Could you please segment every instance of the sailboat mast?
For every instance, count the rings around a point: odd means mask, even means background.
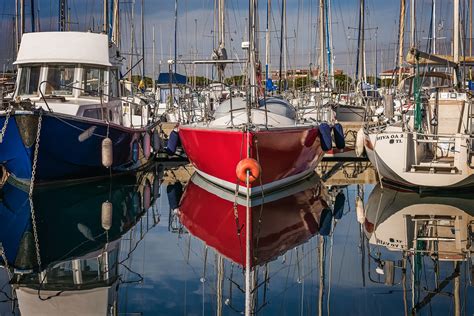
[[[250,24],[249,33],[249,37],[250,41],[249,45],[249,69],[250,83],[251,101],[251,105],[255,104],[257,99],[257,91],[256,68],[256,64],[257,60],[256,55],[256,35],[257,29],[256,31],[257,24],[256,13],[257,7],[256,0],[250,0],[250,13],[249,20]]]
[[[329,67],[330,71],[329,71],[331,79],[331,86],[333,87],[335,86],[334,71],[334,56],[332,51],[333,45],[332,24],[332,17],[331,0],[327,0],[328,4],[328,10],[327,14],[328,22],[327,21],[328,28],[328,32],[327,30],[328,36],[328,40],[329,44],[328,45],[330,54],[329,59]]]
[[[365,11],[365,0],[360,0],[359,17],[358,40],[357,58],[356,71],[356,75],[358,83],[361,86],[366,76],[365,71]]]
[[[22,36],[25,32],[25,5],[24,0],[20,0],[20,38],[20,43],[21,41]]]
[[[145,80],[145,34],[144,15],[144,0],[142,0],[141,3],[141,30],[142,58],[142,80]]]
[[[59,7],[59,16],[58,27],[58,31],[62,32],[66,30],[66,20],[67,12],[66,14],[67,9],[67,5],[66,0],[60,0]]]
[[[459,57],[459,47],[460,41],[459,37],[460,33],[459,12],[459,4],[460,6],[459,0],[454,0],[454,15],[453,20],[454,24],[453,31],[454,32],[453,37],[453,62],[455,63],[459,63],[460,58]],[[456,70],[454,70],[454,84],[457,85],[458,83],[458,79],[456,74]]]
[[[178,23],[178,0],[175,0],[175,9],[174,22],[175,26],[174,35],[174,73],[178,72],[177,71],[177,41]]]
[[[469,0],[469,53],[470,51],[469,55],[472,56],[472,41],[473,37],[472,26],[473,22],[472,13],[472,0]]]
[[[16,52],[17,54],[18,52],[19,44],[20,40],[19,31],[19,25],[18,8],[18,0],[15,0],[15,11],[14,15],[15,21],[15,42],[16,48],[15,46]]]
[[[268,84],[270,76],[269,71],[270,73],[270,61],[271,63],[270,57],[271,59],[270,50],[271,41],[270,32],[270,26],[271,6],[271,0],[267,0],[267,6],[266,27],[266,49],[265,47],[266,54],[265,61],[266,85]]]
[[[155,84],[156,76],[156,57],[155,59],[156,51],[156,46],[155,29],[155,25],[153,25],[152,32],[152,38],[153,36],[152,42],[153,46],[152,47],[152,85],[153,93],[156,93],[156,82]]]
[[[278,84],[280,93],[282,90],[282,79],[283,61],[284,41],[284,35],[285,31],[284,28],[285,26],[284,21],[285,1],[285,0],[282,1],[281,12],[281,22],[280,20],[281,25],[280,30],[280,52],[279,73],[279,84]]]
[[[399,33],[399,42],[398,63],[398,81],[399,83],[402,79],[403,71],[403,63],[404,55],[403,57],[404,45],[404,37],[405,27],[406,5],[406,0],[400,0],[400,4]]]
[[[130,39],[131,48],[129,66],[129,75],[128,79],[131,83],[132,82],[133,74],[133,68],[134,52],[135,32],[135,0],[132,0],[131,17],[131,26],[130,35],[131,41]]]
[[[218,27],[219,41],[218,46],[219,54],[223,52],[225,48],[225,0],[218,0]],[[224,76],[224,66],[223,64],[219,64],[217,68],[218,70],[218,80],[219,82],[223,82]]]
[[[436,0],[433,0],[432,9],[432,54],[436,54]]]
[[[31,30],[32,32],[36,32],[36,28],[35,13],[35,0],[30,0],[31,19]]]
[[[410,46],[411,48],[415,47],[416,43],[416,9],[415,0],[411,0],[410,7]]]
[[[113,0],[113,8],[112,35],[112,41],[119,49],[120,47],[120,7],[119,0]]]
[[[331,43],[332,45],[331,36],[331,28],[330,7],[330,0],[326,0],[325,3],[325,9],[324,7],[325,13],[325,26],[326,45],[327,60],[328,70],[328,76],[331,83],[332,84],[334,78],[332,65],[333,67],[332,58],[332,50]]]
[[[324,14],[325,0],[320,0],[319,7],[319,74],[320,80],[321,82],[325,74],[325,63],[324,58],[325,38],[325,26],[324,19],[325,21]]]
[[[107,0],[103,0],[103,33],[108,35],[109,33],[109,23],[108,25],[109,17],[109,5],[108,7],[109,1]]]

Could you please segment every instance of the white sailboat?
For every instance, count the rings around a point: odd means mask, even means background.
[[[459,86],[461,60],[459,54],[459,1],[455,0],[454,5],[454,48],[452,57],[442,57],[424,53],[412,47],[408,56],[408,61],[415,65],[417,70],[412,77],[414,81],[413,88],[405,98],[401,98],[404,116],[401,121],[374,125],[368,124],[365,128],[365,135],[364,146],[370,160],[374,165],[382,179],[408,187],[421,188],[449,188],[454,189],[474,186],[473,166],[474,168],[472,134],[473,126],[472,121],[473,113],[471,97]],[[421,74],[418,70],[420,65],[447,66],[453,69],[454,75],[425,73]],[[423,88],[424,82],[429,83],[429,87]],[[358,145],[362,147],[362,136]],[[432,76],[434,80],[426,76]]]

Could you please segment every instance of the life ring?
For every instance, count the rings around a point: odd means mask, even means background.
[[[237,165],[236,170],[236,174],[238,179],[243,182],[246,183],[247,179],[247,171],[249,171],[249,183],[252,183],[260,177],[261,169],[260,165],[255,159],[251,158],[245,158],[240,161]]]

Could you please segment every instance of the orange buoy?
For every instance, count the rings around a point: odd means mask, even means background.
[[[245,158],[240,161],[237,165],[236,170],[236,174],[238,179],[243,182],[246,183],[247,179],[247,171],[249,171],[249,183],[252,183],[260,177],[261,170],[261,166],[260,165],[255,159],[251,158]]]

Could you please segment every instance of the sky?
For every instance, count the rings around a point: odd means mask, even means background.
[[[398,40],[399,0],[366,0],[366,58],[368,75],[375,73],[375,62],[377,58],[377,72],[394,67]],[[178,54],[181,59],[209,59],[214,45],[214,0],[178,0],[178,23],[177,42]],[[318,0],[287,0],[287,33],[286,48],[288,69],[305,68],[316,64],[319,52],[317,41]],[[153,72],[153,26],[155,30],[155,71],[158,73],[160,61],[164,64],[161,70],[165,71],[166,61],[174,57],[174,0],[143,0],[145,9],[145,72],[150,76]],[[330,0],[331,9],[334,67],[352,75],[355,71],[357,39],[358,13],[359,0]],[[247,37],[246,18],[248,14],[248,2],[244,0],[226,0],[226,45],[229,58],[244,58],[244,53],[240,47],[243,40]],[[100,31],[102,23],[102,0],[68,0],[71,31]],[[133,5],[135,9],[135,47],[134,54],[141,54],[141,31],[140,22],[141,0],[121,0],[121,16],[122,52],[129,57],[131,49],[130,40]],[[13,26],[14,0],[2,0],[0,4],[0,25],[3,30],[0,35],[3,46],[0,52],[0,65],[7,67],[14,58],[14,30]],[[437,33],[439,50],[446,53],[449,48],[452,29],[452,0],[437,0]],[[58,0],[34,0],[41,31],[57,30]],[[271,69],[277,69],[279,65],[279,53],[281,0],[272,0],[272,15],[270,20],[271,40]],[[417,31],[418,43],[421,48],[425,47],[429,33],[430,16],[432,0],[417,0]],[[264,43],[267,1],[259,0],[261,60],[265,61]],[[226,76],[241,74],[240,65],[227,66]],[[201,66],[198,72],[209,77],[215,76],[211,66]],[[26,0],[26,30],[30,31],[30,0]],[[181,67],[180,72],[190,74],[189,67]],[[407,22],[406,31],[406,41],[408,42],[409,23]],[[409,0],[407,0],[407,21],[409,20]],[[468,0],[460,0],[463,5]]]

